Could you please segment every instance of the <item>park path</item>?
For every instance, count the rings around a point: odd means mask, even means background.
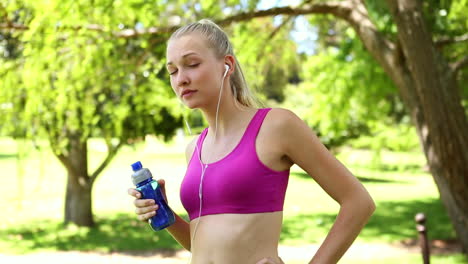
[[[189,257],[189,253],[183,249],[178,251],[163,251],[132,253],[119,252],[109,253],[83,252],[76,251],[56,252],[41,252],[15,256],[0,254],[0,263],[4,263],[27,264],[34,263],[38,264],[42,263],[53,264],[57,263],[78,264],[86,263],[87,264],[122,264],[126,263],[139,264],[147,263],[168,264],[187,264]],[[409,254],[418,254],[418,248],[414,245],[409,245],[374,243],[354,243],[343,258],[343,261],[350,260],[368,260],[377,258],[382,259]],[[306,263],[318,248],[318,245],[296,246],[279,246],[279,254],[286,263]]]

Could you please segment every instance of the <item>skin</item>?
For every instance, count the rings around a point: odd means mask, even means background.
[[[360,182],[326,149],[312,130],[290,110],[274,108],[267,114],[256,140],[256,150],[261,163],[274,170],[283,171],[296,164],[306,171],[330,196],[340,204],[340,209],[334,224],[319,249],[309,263],[336,263],[350,246],[368,220],[375,209],[373,200]],[[230,54],[218,59],[202,37],[194,33],[169,41],[167,52],[167,68],[171,78],[171,85],[175,93],[187,107],[200,109],[209,124],[208,133],[202,147],[201,159],[205,163],[210,163],[220,160],[231,152],[240,140],[257,109],[236,104],[230,88],[229,79],[235,68],[234,58]],[[221,263],[225,264],[236,263],[272,264],[283,263],[277,251],[282,224],[283,212],[250,214],[220,214],[203,216],[193,220],[189,223],[176,215],[176,223],[166,229],[184,247],[192,252],[191,264]],[[156,214],[157,207],[152,200],[137,199],[141,196],[135,189],[128,189],[129,194],[135,198],[136,213],[139,219],[144,221]],[[223,84],[217,127],[215,120],[218,98],[226,63],[231,66]],[[196,139],[187,146],[186,157],[188,162],[194,152]],[[188,95],[182,96],[187,91],[194,91]],[[195,237],[194,230],[200,220]],[[164,186],[164,180],[159,180],[160,185]]]

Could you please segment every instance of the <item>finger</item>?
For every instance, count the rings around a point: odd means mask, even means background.
[[[157,181],[160,186],[161,184],[161,187],[165,187],[165,180],[163,179],[158,179]]]
[[[148,213],[157,211],[158,207],[159,209],[158,205],[153,205],[153,206],[137,208],[135,208],[135,212],[137,215],[141,215],[146,214]]]
[[[135,189],[133,188],[129,188],[128,191],[127,191],[129,195],[134,197],[137,198],[141,198],[141,193]]]
[[[257,264],[274,264],[276,263],[272,262],[270,258],[263,258],[263,259],[256,263]]]
[[[152,212],[150,212],[145,214],[139,215],[137,216],[139,220],[144,221],[148,221],[148,219],[154,216],[155,214],[156,216],[156,212],[154,211]]]
[[[155,200],[151,199],[135,199],[134,201],[134,205],[137,207],[146,207],[150,206],[155,205]]]

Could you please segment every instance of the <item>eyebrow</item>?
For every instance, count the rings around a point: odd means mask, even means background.
[[[183,55],[182,58],[185,58],[191,55],[199,55],[195,52],[190,52],[188,53]],[[170,61],[169,60],[166,64],[166,66],[172,65],[174,64]]]

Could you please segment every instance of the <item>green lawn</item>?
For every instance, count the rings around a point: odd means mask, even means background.
[[[151,170],[156,177],[165,179],[168,191],[168,199],[175,212],[187,217],[179,200],[179,186],[185,170],[184,141],[167,145],[155,141],[130,147],[124,147],[115,159],[97,180],[93,192],[93,207],[98,226],[94,228],[63,227],[61,223],[63,215],[63,201],[66,177],[64,169],[48,149],[39,152],[26,143],[4,138],[0,140],[0,166],[2,173],[0,180],[0,191],[2,198],[0,205],[0,253],[21,254],[41,250],[90,250],[104,252],[138,250],[148,250],[156,248],[181,248],[166,232],[152,232],[146,224],[137,221],[133,211],[132,199],[126,193],[127,188],[132,187],[130,179],[131,170],[130,164],[138,160]],[[429,238],[449,239],[455,236],[449,220],[439,199],[437,190],[430,175],[423,171],[424,157],[419,153],[405,153],[383,152],[380,160],[375,159],[371,151],[346,149],[337,156],[364,184],[376,201],[377,209],[369,223],[357,239],[362,242],[394,242],[418,237],[415,230],[414,215],[418,212],[426,212],[428,219]],[[338,206],[310,177],[295,166],[290,177],[284,212],[284,226],[281,238],[282,245],[298,245],[318,243],[324,238],[336,215]],[[90,165],[93,170],[104,156],[105,145],[99,140],[93,140],[90,145]],[[463,257],[459,255],[433,257],[435,263],[463,263]],[[418,263],[420,256],[416,254],[403,259],[387,260],[378,260],[378,263]],[[371,263],[363,260],[358,263]]]

